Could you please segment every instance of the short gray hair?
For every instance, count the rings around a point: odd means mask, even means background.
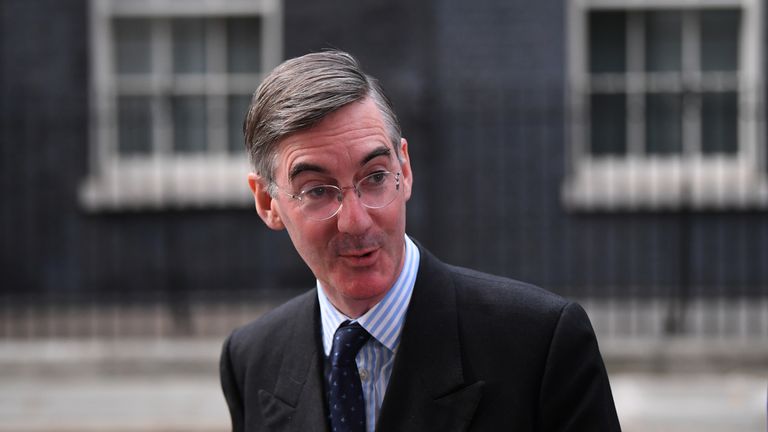
[[[379,109],[396,155],[400,160],[399,146],[401,130],[391,103],[376,79],[364,73],[356,59],[348,53],[335,50],[330,50],[309,54],[288,60],[277,67],[265,78],[254,94],[244,122],[245,145],[253,170],[267,180],[270,193],[274,194],[274,172],[278,143],[288,135],[311,127],[333,112],[351,103],[370,97]]]

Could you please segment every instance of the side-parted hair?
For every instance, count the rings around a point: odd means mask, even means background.
[[[244,124],[245,145],[252,167],[258,175],[267,180],[269,193],[275,195],[274,172],[278,143],[290,134],[310,128],[328,115],[353,102],[371,98],[380,111],[396,156],[400,159],[399,149],[401,130],[391,103],[376,79],[365,74],[354,57],[342,51],[330,50],[310,54],[287,60],[273,70],[259,86],[253,96]]]

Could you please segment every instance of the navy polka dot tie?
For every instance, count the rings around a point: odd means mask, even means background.
[[[330,423],[332,432],[364,432],[366,423],[365,404],[361,383],[355,360],[357,353],[370,337],[369,333],[357,323],[350,324],[347,320],[336,330],[329,361],[331,366],[328,378],[328,395]]]

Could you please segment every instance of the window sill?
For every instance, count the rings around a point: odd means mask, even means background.
[[[585,160],[577,164],[573,176],[566,180],[562,189],[562,202],[569,211],[673,211],[687,209],[704,211],[741,210],[768,210],[768,179],[754,165],[737,160],[725,159],[692,161],[672,160],[636,160],[615,159],[611,160]]]
[[[138,158],[117,160],[104,164],[99,174],[87,178],[80,188],[80,204],[88,212],[211,208],[246,208],[253,205],[253,199],[247,185],[247,174],[250,170],[244,156],[232,157],[190,156],[170,158]]]

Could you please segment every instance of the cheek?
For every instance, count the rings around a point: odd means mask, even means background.
[[[394,230],[398,230],[403,231],[406,223],[406,199],[404,198],[402,202],[398,203],[400,204],[393,207],[389,217],[391,228]]]
[[[307,262],[316,263],[324,258],[321,258],[330,252],[328,245],[333,236],[333,229],[326,223],[310,221],[306,223],[291,224],[288,229],[290,235],[295,247]]]

